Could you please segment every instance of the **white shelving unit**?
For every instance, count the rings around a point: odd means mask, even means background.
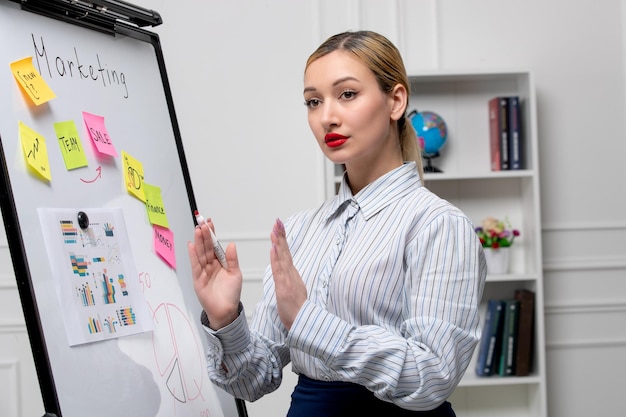
[[[545,367],[543,285],[540,208],[536,115],[536,100],[532,74],[527,71],[510,71],[480,72],[431,73],[415,74],[410,77],[412,93],[408,110],[433,111],[444,119],[448,128],[448,139],[434,165],[441,169],[443,173],[426,173],[425,178],[426,186],[434,192],[462,209],[477,226],[486,217],[509,218],[513,226],[522,232],[512,247],[510,274],[488,276],[483,297],[482,314],[484,318],[486,301],[492,298],[513,298],[515,289],[526,288],[535,292],[535,327],[532,371],[529,376],[502,376],[479,377],[475,375],[475,364],[471,363],[462,382],[451,399],[458,417],[547,417],[547,407]],[[522,170],[493,172],[490,167],[488,102],[492,97],[516,94],[521,98],[524,166]],[[340,179],[341,167],[328,164],[328,194],[334,193]]]

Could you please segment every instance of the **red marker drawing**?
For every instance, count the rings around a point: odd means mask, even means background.
[[[97,176],[92,180],[86,180],[82,178],[80,178],[81,181],[85,183],[92,183],[96,181],[97,179],[101,178],[101,170],[102,170],[101,166],[98,166],[96,169],[98,172]]]

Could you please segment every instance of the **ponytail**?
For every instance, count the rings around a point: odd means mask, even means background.
[[[415,161],[421,182],[424,184],[423,164],[421,155],[421,151],[417,141],[417,136],[412,124],[408,121],[406,114],[398,120],[398,125],[399,139],[402,155],[404,161]]]

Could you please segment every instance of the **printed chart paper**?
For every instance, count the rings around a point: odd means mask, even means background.
[[[51,263],[62,313],[70,345],[75,345],[120,337],[153,330],[153,324],[148,306],[141,290],[121,209],[50,209],[40,208],[38,211],[49,259]]]

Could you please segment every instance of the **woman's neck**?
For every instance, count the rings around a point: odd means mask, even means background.
[[[359,166],[359,164],[346,164],[346,169],[348,181],[348,185],[349,185],[353,195],[355,195],[365,187],[387,173],[397,168],[403,164],[402,158],[401,157],[396,160],[390,161],[384,164],[374,165],[370,164]]]

